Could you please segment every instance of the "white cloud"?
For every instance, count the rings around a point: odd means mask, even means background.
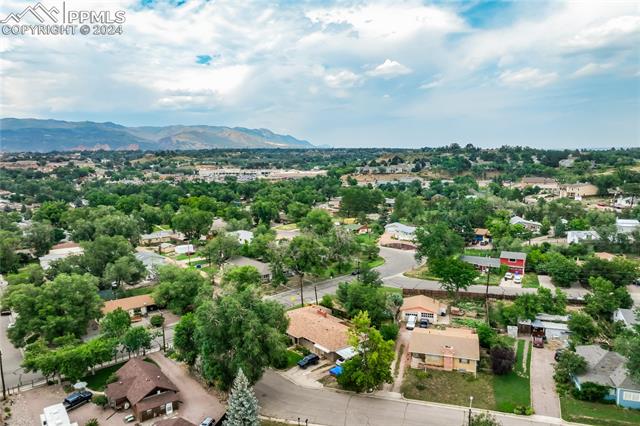
[[[420,85],[419,88],[424,90],[428,90],[441,86],[443,83],[443,79],[439,78],[428,82],[426,82]]]
[[[367,72],[367,75],[375,77],[391,78],[412,73],[412,70],[406,66],[394,60],[386,59],[383,63],[377,66],[373,69]]]
[[[572,77],[577,78],[589,76],[594,75],[601,74],[612,68],[614,65],[607,63],[599,64],[601,63],[589,63],[575,71],[572,75]]]
[[[355,86],[361,81],[361,77],[353,72],[349,70],[341,70],[333,73],[328,73],[324,76],[324,80],[327,86],[337,89],[341,89],[350,88]]]
[[[640,16],[620,16],[608,20],[601,25],[585,28],[569,39],[565,44],[570,47],[585,49],[594,49],[608,44],[617,42],[628,37],[628,36],[640,33]]]
[[[506,85],[511,86],[536,87],[543,87],[557,80],[558,76],[556,72],[550,72],[546,73],[536,68],[524,68],[516,71],[508,70],[499,75],[499,80]]]

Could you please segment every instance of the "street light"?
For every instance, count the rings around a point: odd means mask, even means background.
[[[472,408],[473,396],[470,396],[469,398],[470,402],[469,407],[468,426],[471,426],[472,416]]]
[[[2,353],[0,349],[0,373],[2,384],[3,401],[4,400],[6,400],[6,392],[4,375],[3,368],[2,357]]]

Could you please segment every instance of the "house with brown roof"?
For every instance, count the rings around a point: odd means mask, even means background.
[[[289,320],[287,333],[294,343],[302,346],[319,356],[323,356],[333,361],[337,360],[339,357],[338,351],[349,347],[348,338],[349,327],[340,319],[331,315],[330,310],[320,306],[312,305],[285,312]]]
[[[108,385],[105,391],[110,407],[117,410],[131,408],[136,419],[141,422],[158,416],[169,415],[179,408],[180,400],[178,389],[164,374],[157,365],[137,358],[132,358],[115,373],[119,380]]]
[[[428,328],[417,328],[412,331],[408,350],[411,356],[411,368],[420,369],[428,368],[441,370],[466,372],[476,374],[477,370],[477,365],[480,359],[479,339],[474,330],[462,328],[447,328],[443,330]]]
[[[442,303],[439,301],[424,295],[415,295],[417,296],[405,297],[403,300],[403,305],[399,310],[401,317],[401,321],[408,321],[409,317],[414,317],[417,324],[424,319],[428,320],[432,324],[437,324],[442,318],[446,316],[447,310],[447,305]]]
[[[196,425],[180,417],[174,417],[172,418],[166,419],[153,423],[153,426],[196,426]]]
[[[102,309],[103,316],[119,308],[129,313],[129,314],[133,321],[140,320],[142,316],[147,316],[148,311],[156,309],[156,302],[150,294],[144,294],[142,295],[135,296],[119,299],[106,301]]]

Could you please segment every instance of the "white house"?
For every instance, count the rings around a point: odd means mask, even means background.
[[[185,245],[180,245],[176,246],[174,252],[179,255],[180,254],[191,254],[195,253],[195,249],[194,245],[190,244],[183,244]]]
[[[635,197],[620,197],[614,202],[613,207],[614,207],[618,209],[624,209],[633,207],[633,206],[638,204],[638,203],[635,199]]]
[[[237,238],[240,244],[250,244],[253,239],[254,235],[253,232],[245,230],[240,230],[236,231],[233,231],[228,233],[229,235],[234,236]]]
[[[527,220],[523,218],[518,216],[514,216],[509,221],[511,225],[522,225],[524,228],[533,232],[539,232],[542,226],[543,225],[539,222]]]
[[[618,219],[617,217],[616,222],[617,232],[619,233],[630,234],[636,230],[640,228],[640,222],[636,219]]]
[[[77,255],[82,255],[84,251],[82,247],[78,244],[73,242],[65,242],[53,246],[49,252],[49,253],[39,258],[39,262],[43,270],[47,270],[52,262],[59,260],[64,259],[70,256]]]
[[[594,241],[599,239],[599,235],[596,231],[590,230],[585,231],[567,231],[567,243],[570,244],[575,243],[579,243],[583,241]]]
[[[415,239],[416,227],[406,225],[396,222],[385,225],[385,232],[389,234],[396,239],[401,240],[411,241]]]

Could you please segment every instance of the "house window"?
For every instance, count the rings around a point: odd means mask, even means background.
[[[640,393],[636,392],[623,391],[622,398],[623,400],[627,401],[640,402]]]
[[[460,364],[469,364],[470,361],[468,359],[464,359],[460,358],[459,361]]]
[[[421,313],[421,318],[433,319],[434,318],[434,314],[432,313]]]

